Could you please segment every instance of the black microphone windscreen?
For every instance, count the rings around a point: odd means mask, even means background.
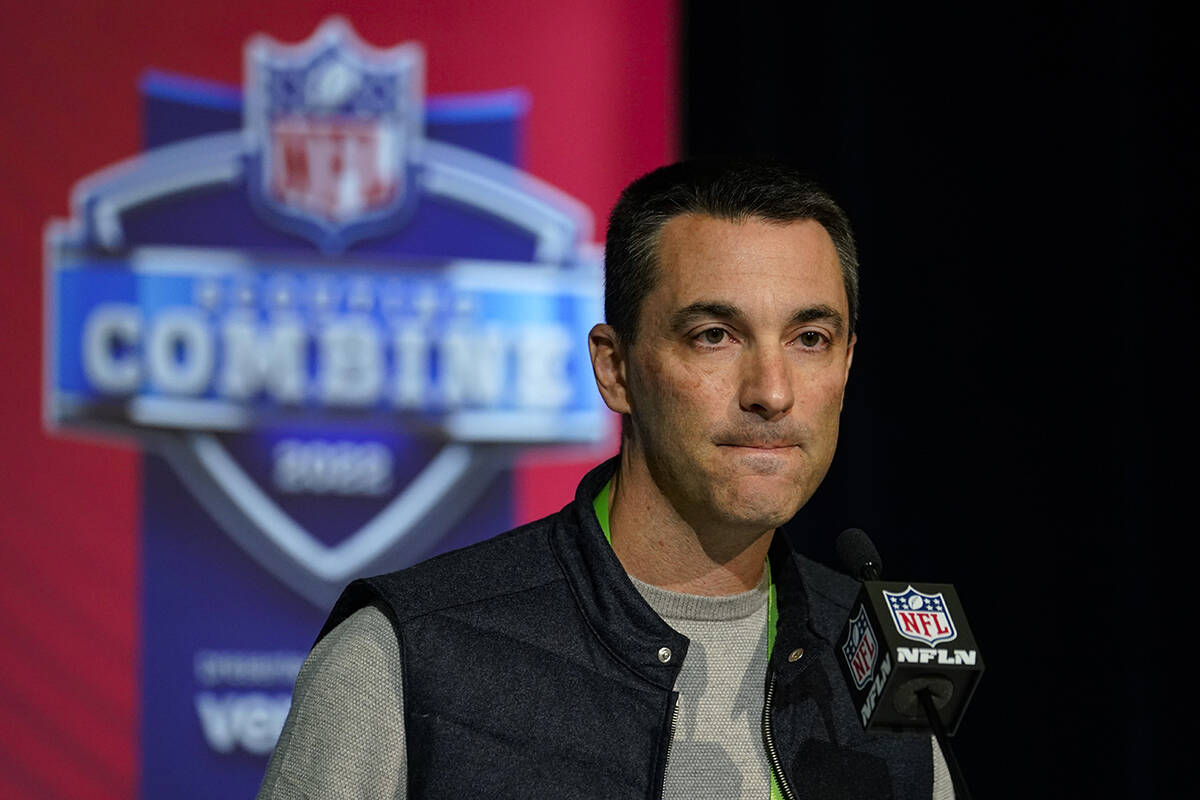
[[[851,575],[860,580],[878,580],[882,572],[882,561],[877,550],[866,533],[859,528],[850,528],[843,531],[838,537],[835,543],[835,551],[845,567]]]

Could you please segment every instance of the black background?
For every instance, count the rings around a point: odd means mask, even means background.
[[[1187,513],[1195,474],[1190,461],[1195,283],[1197,156],[1195,26],[1149,3],[938,5],[849,1],[824,7],[807,2],[781,10],[697,3],[683,9],[684,155],[758,153],[794,161],[833,192],[855,223],[862,266],[862,315],[839,452],[825,486],[787,529],[799,548],[831,564],[833,536],[852,524],[868,530],[883,553],[885,578],[955,582],[989,669],[954,741],[975,797],[1144,797],[1173,794],[1166,777],[1192,749],[1171,727],[1191,692],[1193,525]]]

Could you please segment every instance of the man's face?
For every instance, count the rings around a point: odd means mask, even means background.
[[[826,473],[834,454],[844,390],[854,347],[848,333],[848,303],[836,251],[827,231],[815,220],[775,223],[753,218],[738,223],[697,214],[673,218],[662,229],[658,247],[658,281],[641,308],[637,338],[626,356],[626,395],[633,428],[633,457],[642,457],[659,491],[697,531],[714,524],[760,534],[785,522],[808,500]]]

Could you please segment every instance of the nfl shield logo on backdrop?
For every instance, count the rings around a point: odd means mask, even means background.
[[[942,593],[926,594],[910,586],[903,592],[882,591],[891,613],[893,620],[900,635],[911,640],[923,642],[932,647],[942,642],[952,641],[957,635],[953,621],[948,610]]]
[[[873,672],[878,650],[877,640],[869,622],[865,607],[860,605],[857,614],[849,621],[847,639],[842,648],[843,655],[849,668],[857,689],[861,690],[869,681]]]
[[[245,124],[251,160],[248,171],[252,204],[269,222],[313,241],[326,252],[340,253],[356,240],[399,228],[414,205],[414,163],[422,135],[423,103],[423,51],[412,42],[381,51],[361,42],[346,21],[335,17],[321,26],[308,41],[289,46],[260,35],[247,47],[246,68]]]

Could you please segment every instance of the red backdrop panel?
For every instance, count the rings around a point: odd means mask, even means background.
[[[116,444],[52,438],[44,432],[41,417],[42,301],[42,228],[50,217],[67,217],[69,190],[77,179],[140,150],[137,79],[150,66],[240,85],[243,43],[253,32],[267,32],[280,41],[301,41],[329,14],[343,13],[366,40],[380,47],[415,38],[427,47],[429,93],[466,92],[522,85],[534,98],[526,138],[528,170],[585,202],[596,216],[598,231],[620,188],[632,177],[672,158],[675,145],[675,4],[670,0],[637,2],[529,0],[525,2],[251,3],[147,2],[95,3],[40,0],[6,8],[0,46],[0,240],[3,256],[0,410],[0,620],[0,797],[116,797],[133,795],[137,781],[137,454]],[[595,453],[577,454],[545,465],[529,457],[517,477],[519,515],[527,519],[563,505]]]

